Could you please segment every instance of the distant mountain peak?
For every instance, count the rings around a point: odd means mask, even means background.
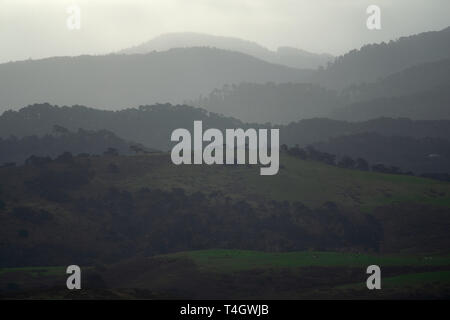
[[[302,69],[315,69],[325,64],[333,59],[333,56],[326,54],[317,54],[300,49],[291,47],[279,47],[277,51],[273,51],[255,42],[233,37],[221,36],[192,32],[174,32],[160,35],[139,45],[124,49],[118,52],[120,54],[139,54],[148,53],[154,51],[165,51],[174,48],[201,47],[211,47],[243,53],[260,59],[269,62]]]

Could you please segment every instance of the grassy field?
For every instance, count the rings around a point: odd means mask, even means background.
[[[26,273],[33,276],[38,277],[53,276],[57,275],[56,276],[65,274],[66,268],[67,267],[59,266],[48,266],[44,267],[28,267],[6,268],[0,268],[0,276],[7,275],[5,274],[16,272]]]
[[[83,280],[83,286],[88,288],[80,292],[90,298],[147,298],[170,297],[211,298],[306,299],[313,298],[368,299],[429,297],[445,298],[450,290],[450,256],[428,256],[378,255],[332,252],[291,252],[275,253],[241,250],[200,250],[161,255],[151,258],[123,264],[106,266],[105,273],[100,275],[106,280],[107,286],[98,293]],[[73,298],[65,288],[65,267],[52,267],[6,268],[0,269],[0,282],[6,288],[12,281],[25,290],[29,286],[34,289],[32,297],[43,298]],[[379,265],[382,270],[382,290],[371,291],[367,290],[365,268],[373,263]],[[83,269],[88,275],[92,267],[84,267]],[[55,283],[59,289],[52,293]],[[120,293],[124,290],[129,293],[124,296]],[[194,262],[194,267],[186,261]]]
[[[301,252],[289,252],[277,253],[243,250],[212,249],[208,250],[190,251],[161,255],[155,257],[156,259],[177,258],[186,258],[192,260],[202,271],[217,272],[232,272],[256,269],[273,268],[329,267],[365,267],[374,264],[381,267],[394,266],[450,266],[450,255],[442,256],[422,256],[400,255],[374,255],[354,253],[326,252],[309,251]],[[21,272],[36,276],[44,276],[61,275],[65,274],[66,267],[62,266],[47,266],[45,267],[34,267],[0,268],[0,276],[4,276],[8,273]],[[446,270],[442,275],[449,276]],[[91,269],[89,266],[82,269],[87,270]],[[427,275],[424,273],[425,280]]]
[[[411,176],[385,174],[344,169],[312,161],[306,161],[283,154],[280,155],[280,172],[273,176],[260,176],[258,166],[233,165],[183,165],[177,166],[172,164],[168,153],[156,153],[147,155],[90,158],[91,165],[96,177],[80,193],[87,195],[95,194],[100,190],[114,186],[120,189],[126,189],[133,192],[145,187],[169,190],[173,188],[182,188],[189,192],[211,192],[216,191],[235,199],[244,199],[254,201],[271,199],[282,201],[299,201],[310,207],[320,206],[326,201],[331,201],[346,207],[353,207],[367,212],[378,206],[396,203],[419,203],[450,207],[450,183]],[[0,170],[0,176],[5,185],[4,190],[11,190],[7,193],[23,194],[23,180],[27,180],[32,168],[22,167],[11,170]],[[120,171],[115,174],[108,173],[107,167],[112,163],[116,164]]]
[[[181,252],[160,257],[185,258],[192,260],[202,272],[209,274],[217,274],[218,278],[241,276],[244,288],[252,283],[260,281],[265,284],[260,287],[269,292],[271,286],[284,287],[284,291],[270,293],[272,298],[296,299],[322,298],[345,299],[387,299],[410,298],[447,298],[450,291],[450,256],[373,255],[365,254],[330,252],[297,252],[273,253],[239,250],[204,250],[200,251]],[[381,266],[381,277],[382,290],[369,291],[365,283],[367,276],[365,272],[366,267],[373,264]]]
[[[263,287],[264,293],[260,297],[276,298],[281,291],[287,297],[294,293],[308,293],[311,288],[331,286],[354,285],[361,286],[360,280],[365,277],[365,267],[376,263],[387,271],[383,283],[395,286],[414,282],[423,285],[437,281],[447,286],[450,261],[448,254],[448,212],[450,205],[450,184],[412,176],[383,174],[344,169],[282,155],[280,173],[274,176],[260,176],[258,166],[185,165],[176,166],[171,163],[169,153],[132,156],[76,158],[77,165],[84,163],[86,168],[94,173],[91,181],[80,187],[68,190],[69,202],[55,202],[39,196],[27,189],[26,183],[40,172],[38,167],[28,166],[0,170],[5,208],[1,213],[3,227],[0,238],[6,243],[11,243],[20,250],[64,241],[70,248],[97,258],[101,252],[107,258],[119,253],[126,259],[129,248],[138,248],[138,253],[172,252],[200,248],[253,248],[259,250],[302,250],[306,248],[345,252],[302,251],[281,253],[237,250],[215,250],[187,251],[151,257],[149,262],[122,267],[110,265],[112,278],[105,277],[107,284],[126,273],[129,277],[119,285],[131,283],[137,288],[166,293],[178,297],[196,297],[198,283],[204,282],[203,293],[207,296],[217,288],[218,297],[256,297],[255,293]],[[146,227],[137,239],[119,219],[122,213],[129,214],[128,206],[116,214],[117,203],[108,197],[108,190],[113,186],[122,191],[138,192],[143,188],[169,190],[182,187],[187,193],[202,192],[207,196],[214,192],[222,193],[220,197],[207,197],[211,208],[217,199],[233,198],[245,200],[254,206],[255,215],[249,216],[245,229],[239,229],[236,236],[245,235],[255,220],[272,226],[265,214],[258,215],[258,204],[262,203],[270,207],[269,200],[299,201],[310,207],[319,207],[329,200],[345,208],[330,215],[346,222],[335,221],[329,226],[319,220],[322,209],[298,214],[298,224],[313,235],[299,232],[285,233],[267,227],[262,234],[256,233],[236,244],[225,236],[236,228],[241,212],[236,211],[222,238],[213,243],[194,236],[188,238],[193,243],[186,246],[184,238],[168,237],[176,226],[181,234],[185,230],[186,222],[193,221],[204,222],[209,216],[195,215],[196,221],[179,210],[152,212],[147,201],[158,193],[135,193],[130,196],[135,221],[145,221]],[[65,267],[47,267],[9,268],[0,269],[0,288],[7,288],[10,283],[21,285],[31,282],[37,286],[39,278],[65,277]],[[350,236],[339,248],[314,240],[331,234],[337,237],[348,236],[334,230],[351,233],[358,227],[375,225],[365,221],[365,213],[373,210],[373,217],[383,228],[372,243],[381,243],[380,248],[375,248],[371,242],[354,242]],[[48,211],[53,218],[47,221],[29,221],[13,212],[19,205]],[[215,221],[206,221],[202,229],[191,231],[200,237],[203,230],[217,231]],[[100,212],[90,212],[76,208],[86,205],[84,198],[96,204]],[[68,165],[53,162],[45,169],[64,172]],[[275,216],[274,222],[283,221],[283,229],[296,219]],[[372,210],[376,207],[403,202],[405,207],[390,207]],[[249,245],[249,239],[267,243],[268,247]],[[367,254],[378,249],[383,252],[406,253],[387,255]],[[220,203],[221,214],[229,218],[230,210]],[[420,252],[438,252],[446,255],[412,255]],[[240,286],[254,272],[254,276],[247,288]],[[416,206],[411,209],[406,205],[415,203],[433,205],[429,207]],[[167,212],[173,211],[171,223],[166,223]],[[50,258],[61,254],[50,247]],[[113,173],[107,168],[113,163],[119,170]],[[157,250],[151,247],[160,239],[166,239],[159,244]],[[59,265],[44,257],[43,263]],[[304,240],[300,236],[312,243],[303,247]],[[273,286],[279,286],[279,292],[271,291]],[[360,254],[347,252],[351,251],[368,251]],[[9,265],[23,266],[28,263],[18,263]],[[96,265],[91,260],[85,265]],[[170,260],[177,260],[171,266]]]
[[[184,189],[188,192],[205,191],[218,191],[233,198],[244,198],[248,200],[268,199],[294,201],[299,201],[309,206],[315,207],[322,205],[326,201],[331,201],[349,207],[356,207],[364,211],[370,211],[376,206],[394,203],[422,203],[450,207],[450,183],[446,183],[412,176],[384,174],[344,169],[312,161],[306,161],[281,154],[280,161],[282,167],[277,175],[271,176],[260,176],[258,166],[192,165],[184,165],[176,166],[171,163],[169,154],[153,154],[130,157],[119,157],[110,159],[120,167],[120,173],[115,175],[105,174],[107,162],[103,159],[92,162],[98,174],[95,179],[96,183],[102,185],[113,185],[135,191],[143,187],[169,189],[177,187]]]
[[[291,268],[316,266],[329,267],[366,267],[373,264],[381,266],[450,266],[450,256],[418,256],[396,255],[375,255],[351,253],[327,252],[298,252],[276,253],[240,250],[203,250],[196,251],[183,252],[161,256],[164,257],[180,257],[191,259],[196,263],[198,267],[206,271],[224,272],[228,272],[248,270],[260,268]]]

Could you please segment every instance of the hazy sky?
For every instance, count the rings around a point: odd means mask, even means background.
[[[379,42],[425,31],[442,29],[450,25],[450,0],[231,0],[53,0],[0,0],[0,62],[52,56],[107,53],[141,43],[163,33],[187,31],[237,37],[257,42],[271,49],[287,45],[315,52],[328,52],[334,54],[340,54],[367,43]],[[367,18],[366,9],[369,4],[379,5],[382,11],[382,30],[368,31],[365,23]],[[66,11],[67,7],[76,3],[81,9],[81,30],[70,31],[65,24],[69,15]]]

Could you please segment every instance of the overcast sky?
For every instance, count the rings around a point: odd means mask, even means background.
[[[326,52],[338,55],[367,43],[379,42],[425,31],[439,30],[449,26],[450,0],[227,0],[49,0],[0,0],[0,62],[52,56],[107,53],[141,43],[163,33],[189,31],[236,37],[254,41],[273,50],[280,46],[292,46],[315,52]],[[381,7],[382,30],[370,31],[366,28],[366,7],[371,4],[375,4]],[[66,10],[70,4],[77,4],[81,9],[81,30],[69,31],[65,23],[69,15]]]

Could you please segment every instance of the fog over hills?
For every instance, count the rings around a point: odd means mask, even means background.
[[[181,32],[179,33],[170,33],[161,35],[139,45],[119,51],[119,53],[129,54],[144,53],[148,53],[154,51],[165,51],[174,48],[201,47],[210,47],[239,52],[253,56],[271,63],[281,64],[291,67],[304,69],[315,68],[325,65],[333,59],[333,56],[328,54],[319,54],[313,53],[300,49],[286,46],[280,47],[274,52],[254,42],[232,37],[215,36],[207,34],[188,32]]]
[[[133,108],[117,111],[111,111],[99,110],[82,106],[60,107],[48,104],[35,104],[16,111],[10,111],[3,113],[0,117],[0,137],[6,138],[12,135],[20,138],[31,135],[37,135],[41,136],[52,132],[54,125],[62,126],[72,131],[76,131],[80,128],[87,130],[101,130],[105,129],[114,133],[125,140],[140,143],[148,147],[161,150],[170,150],[171,146],[170,137],[171,132],[177,128],[192,128],[194,120],[202,120],[204,128],[217,128],[221,130],[228,128],[245,128],[272,127],[270,124],[261,125],[244,123],[237,119],[224,116],[198,108],[182,105],[174,106],[169,104],[165,105],[142,106],[137,109]],[[280,125],[273,126],[280,129],[280,142],[292,146],[296,144],[302,146],[340,136],[369,132],[390,136],[404,136],[418,139],[428,137],[448,139],[450,135],[450,120],[422,121],[414,121],[407,119],[395,119],[383,118],[354,123],[321,118],[301,120],[284,126]]]
[[[410,67],[401,71],[380,79],[375,82],[351,86],[343,90],[343,94],[352,102],[361,101],[384,97],[397,97],[420,92],[427,92],[439,88],[445,88],[450,89],[450,58],[437,61],[428,62]]]
[[[241,53],[211,48],[179,48],[161,52],[154,52],[143,55],[121,55],[60,57],[0,64],[0,92],[1,100],[0,111],[17,108],[37,102],[49,102],[57,104],[83,104],[98,108],[113,109],[121,109],[125,107],[162,102],[176,103],[188,99],[193,99],[227,83],[252,82],[256,83],[277,82],[302,82],[311,72],[268,63],[259,59]]]
[[[292,68],[276,63],[267,63],[275,53],[255,43],[234,38],[218,37],[192,33],[184,33],[163,35],[140,46],[125,50],[120,54],[97,56],[57,57],[0,64],[0,112],[35,103],[47,102],[60,105],[87,105],[91,107],[112,110],[158,103],[186,103],[248,122],[286,123],[313,117],[331,117],[344,120],[365,120],[384,116],[393,117],[409,117],[413,119],[448,119],[448,89],[450,85],[450,27],[440,31],[422,33],[386,43],[366,45],[359,50],[354,50],[340,57],[326,68],[317,70]],[[295,60],[301,52],[292,48],[280,48],[277,53]],[[207,45],[212,47],[182,47],[192,45]]]
[[[342,89],[350,85],[366,82],[373,82],[381,78],[400,71],[418,64],[445,59],[450,57],[450,27],[440,31],[426,32],[401,38],[397,40],[392,40],[387,43],[383,42],[378,44],[368,44],[357,50],[352,50],[342,56],[336,58],[334,63],[324,70],[315,75],[315,80],[325,86],[336,89]]]
[[[342,99],[346,99],[349,104],[344,107],[334,109],[329,116],[333,118],[354,121],[366,120],[382,116],[391,117],[406,117],[413,119],[429,120],[434,119],[450,119],[450,58],[438,61],[429,62],[411,67],[381,79],[377,82],[348,87],[342,93]]]
[[[280,319],[270,302],[276,300],[362,299],[373,300],[439,300],[450,298],[450,0],[381,0],[376,2],[356,0],[243,0],[135,0],[97,1],[18,0],[2,2],[0,13],[0,251],[0,299],[99,300],[139,299],[187,301],[161,305],[162,313],[217,318],[223,313]],[[210,303],[204,308],[203,299],[257,301],[219,310]]]
[[[269,122],[279,124],[287,124],[295,120],[329,116],[331,112],[338,110],[342,107],[345,100],[340,98],[336,92],[317,85],[306,83],[284,83],[280,84],[270,83],[263,84],[247,83],[242,83],[238,85],[227,85],[220,89],[216,89],[207,96],[198,99],[194,101],[187,101],[186,104],[200,107],[208,111],[219,113],[237,118],[245,122],[253,122],[264,123]]]
[[[355,102],[344,107],[333,110],[330,115],[330,118],[351,121],[363,121],[383,116],[396,118],[403,117],[418,120],[450,119],[450,94],[449,87],[443,86],[421,92],[417,92],[407,95],[376,98],[371,100]]]
[[[187,101],[187,104],[200,107],[213,112],[221,113],[246,121],[281,123],[286,124],[294,120],[318,117],[330,117],[336,119],[352,121],[359,121],[372,119],[380,117],[404,117],[419,120],[450,119],[450,58],[438,61],[428,62],[408,68],[383,78],[375,82],[349,86],[340,92],[328,89],[322,86],[304,83],[262,84],[245,83],[237,85],[227,85],[220,89],[215,89],[208,95],[193,101]]]

